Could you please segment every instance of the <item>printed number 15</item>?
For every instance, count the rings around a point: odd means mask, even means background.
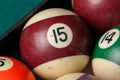
[[[65,42],[66,41],[68,37],[66,33],[67,32],[61,31],[64,30],[64,27],[58,27],[60,28],[53,29],[54,39],[55,37],[55,42],[58,43],[58,41]],[[62,36],[63,34],[64,38],[59,36]]]

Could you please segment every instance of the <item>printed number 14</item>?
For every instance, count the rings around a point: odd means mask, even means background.
[[[114,39],[112,39],[113,37],[116,33],[117,32],[113,32],[109,34],[109,32],[107,33],[106,34],[103,38],[101,42],[102,44],[104,40],[107,41],[108,45],[112,40]]]

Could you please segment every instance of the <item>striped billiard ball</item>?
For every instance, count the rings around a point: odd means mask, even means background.
[[[90,32],[83,20],[79,18],[77,14],[76,14],[71,11],[65,9],[59,8],[49,8],[51,9],[46,9],[37,13],[29,20],[28,21],[23,29],[21,36],[20,43],[20,47],[21,55],[23,59],[33,70],[36,74],[45,79],[51,79],[51,80],[55,79],[64,74],[70,73],[71,72],[75,72],[82,71],[85,67],[87,64],[89,60],[89,54],[91,53],[92,41],[91,37]]]
[[[120,80],[120,26],[118,26],[114,28],[109,30],[105,33],[103,35],[100,39],[96,45],[95,49],[94,50],[93,59],[92,61],[93,71],[97,78],[98,77],[99,79],[106,80]]]

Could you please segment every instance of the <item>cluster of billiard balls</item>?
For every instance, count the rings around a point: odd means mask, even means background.
[[[96,13],[101,12],[101,11],[96,12],[98,7],[97,7],[93,9],[92,8],[99,4],[101,0],[90,0],[82,0],[72,0],[72,5],[74,12],[66,9],[58,8],[50,8],[39,12],[32,17],[28,21],[25,25],[22,31],[20,39],[20,50],[21,56],[23,60],[33,71],[37,75],[44,80],[120,80],[120,65],[119,67],[120,61],[120,27],[118,22],[114,27],[111,22],[111,25],[106,25],[109,23],[106,21],[106,22],[101,20],[101,14],[92,16],[95,9]],[[3,56],[1,57],[0,58],[0,79],[5,80],[9,80],[11,77],[11,80],[36,80],[31,70],[30,70],[23,64],[15,59],[8,57]],[[102,34],[101,38],[99,39],[94,48],[94,44],[92,35],[91,34],[91,30],[89,30],[88,25],[84,20],[86,20],[89,24],[90,25]],[[82,72],[88,64],[89,61],[91,57],[92,54],[92,64],[93,74],[89,74],[85,73]],[[89,1],[89,6],[92,2],[95,5],[91,5],[92,7],[85,5],[86,2]],[[120,21],[116,21],[120,18],[118,15],[118,18],[115,17],[114,21],[120,22]],[[115,6],[113,10],[118,10]],[[116,0],[114,1],[118,1],[120,6],[120,1]],[[104,16],[106,20],[108,19],[106,16]],[[87,7],[84,10],[83,7]],[[11,72],[11,75],[7,73]],[[11,76],[13,73],[15,75]],[[98,19],[95,18],[97,17]]]

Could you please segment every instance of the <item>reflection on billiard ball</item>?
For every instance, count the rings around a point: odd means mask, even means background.
[[[0,56],[0,80],[36,80],[35,77],[29,68],[21,62],[13,58],[4,56]]]
[[[51,80],[55,79],[60,76],[71,72],[75,72],[82,71],[85,67],[87,64],[89,60],[89,55],[91,52],[92,41],[90,32],[83,20],[78,17],[78,15],[77,15],[71,11],[65,9],[57,8],[51,8],[53,9],[48,9],[41,11],[35,15],[28,21],[23,29],[21,36],[20,43],[20,47],[21,55],[23,59],[33,70],[36,74],[43,78],[47,79],[51,79]]]
[[[96,76],[97,77],[100,79],[105,80],[120,80],[120,26],[118,26],[114,28],[109,30],[105,33],[103,35],[100,39],[96,45],[95,49],[94,50],[93,58],[92,63],[94,73]]]

